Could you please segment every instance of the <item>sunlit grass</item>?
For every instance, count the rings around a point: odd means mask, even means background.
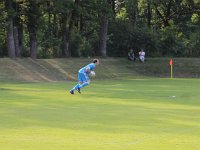
[[[135,149],[144,150],[178,150],[195,150],[199,148],[200,134],[200,80],[196,79],[139,79],[135,80],[117,80],[95,81],[89,86],[83,89],[81,94],[69,95],[68,91],[76,82],[56,83],[17,83],[13,84],[4,82],[0,83],[0,149],[5,150],[77,150],[131,150]]]

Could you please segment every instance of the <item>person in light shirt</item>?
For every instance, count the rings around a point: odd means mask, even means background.
[[[143,49],[139,52],[139,59],[143,64],[145,60],[145,53]]]

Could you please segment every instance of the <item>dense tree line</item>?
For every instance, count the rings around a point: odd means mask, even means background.
[[[143,47],[149,56],[167,56],[171,55],[178,56],[200,56],[200,4],[199,0],[115,0],[4,0],[0,2],[1,19],[0,17],[0,57],[8,56],[12,58],[19,57],[43,58],[93,56],[97,55],[102,56],[125,56],[131,47],[137,52]]]

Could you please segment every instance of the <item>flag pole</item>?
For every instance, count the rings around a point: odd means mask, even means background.
[[[173,61],[171,57],[170,62],[170,68],[171,80],[173,77]]]
[[[173,65],[171,65],[171,80],[173,77]]]

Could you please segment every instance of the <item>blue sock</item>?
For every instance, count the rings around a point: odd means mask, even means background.
[[[77,89],[81,87],[78,87],[81,85],[79,84],[75,85],[72,89],[73,91]]]
[[[86,82],[82,84],[78,87],[80,88],[84,87],[90,84],[88,83],[90,82]]]

